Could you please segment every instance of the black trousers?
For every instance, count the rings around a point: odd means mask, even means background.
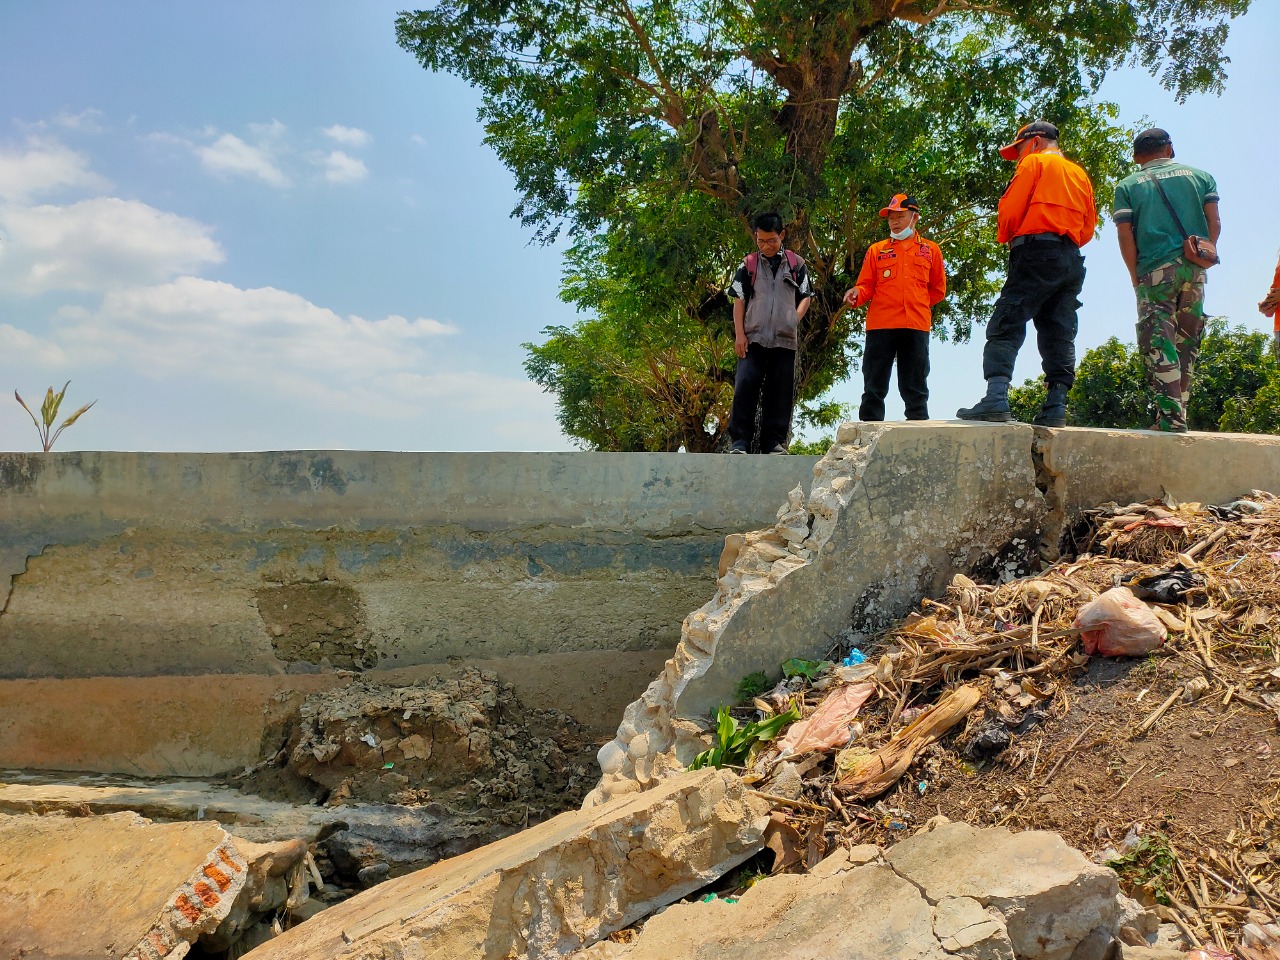
[[[885,413],[885,399],[888,393],[891,370],[896,359],[898,388],[905,405],[905,415],[908,420],[928,420],[927,402],[928,398],[927,378],[930,370],[929,355],[930,332],[908,329],[879,329],[867,331],[862,363],[864,378],[864,390],[858,415],[860,421],[883,421]]]
[[[1012,378],[1016,357],[1025,339],[1027,320],[1034,320],[1044,374],[1047,385],[1061,384],[1069,388],[1074,382],[1078,299],[1085,277],[1083,258],[1073,243],[1051,239],[1034,239],[1012,248],[1009,257],[1008,275],[987,327],[983,361],[983,378],[1001,377]]]
[[[767,453],[780,444],[786,446],[790,426],[794,392],[795,350],[780,347],[768,348],[755,343],[749,343],[746,357],[738,360],[728,432],[733,445],[750,449],[757,406],[762,407],[760,450]]]

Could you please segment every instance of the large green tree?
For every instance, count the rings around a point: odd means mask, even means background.
[[[1208,322],[1193,377],[1187,419],[1190,430],[1280,434],[1280,366],[1269,352],[1271,336],[1242,326],[1230,327],[1224,318],[1213,318]],[[1153,396],[1147,385],[1147,375],[1142,357],[1134,346],[1113,338],[1084,354],[1078,365],[1076,380],[1068,397],[1068,425],[1079,426],[1148,429],[1155,420]],[[1014,418],[1029,423],[1043,402],[1046,390],[1042,376],[1009,391]]]
[[[529,374],[557,394],[563,429],[589,446],[616,449],[710,449],[724,425],[733,367],[728,303],[722,291],[749,244],[750,216],[774,208],[790,221],[789,244],[809,260],[818,293],[801,329],[798,371],[800,400],[809,401],[849,374],[862,318],[841,309],[840,300],[868,243],[883,234],[876,212],[891,193],[907,189],[923,203],[923,229],[944,246],[952,292],[937,314],[942,335],[964,338],[983,317],[995,290],[1002,258],[988,221],[1011,170],[994,153],[1020,122],[1041,115],[1060,124],[1066,150],[1093,174],[1101,206],[1123,168],[1128,146],[1114,107],[1094,99],[1107,70],[1141,64],[1181,97],[1222,85],[1227,22],[1247,9],[1250,0],[643,0],[443,0],[429,10],[401,14],[397,22],[398,41],[428,68],[456,73],[480,89],[487,140],[514,174],[521,198],[515,212],[544,241],[570,229],[563,297],[588,315],[572,327],[550,328],[545,344],[530,347]],[[836,410],[804,409],[811,423],[831,419]]]

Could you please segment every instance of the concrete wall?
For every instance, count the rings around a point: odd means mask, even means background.
[[[288,452],[215,455],[126,453],[0,454],[0,702],[29,704],[24,713],[0,710],[0,766],[84,767],[88,761],[73,728],[101,727],[115,757],[147,739],[156,746],[145,761],[105,761],[97,768],[202,774],[252,760],[262,723],[210,719],[209,704],[255,700],[340,681],[337,670],[444,669],[449,663],[486,661],[512,682],[532,675],[590,726],[609,726],[679,639],[679,621],[711,591],[724,535],[770,522],[787,489],[808,476],[817,458],[655,454],[405,454],[358,452]],[[88,696],[66,680],[120,677],[108,695]],[[37,709],[41,703],[80,703],[84,715]],[[137,738],[110,730],[114,714],[117,730],[137,726]]]

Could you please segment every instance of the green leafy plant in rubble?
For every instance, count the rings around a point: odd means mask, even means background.
[[[53,428],[57,421],[59,410],[69,384],[69,380],[60,391],[56,393],[49,387],[42,405],[40,420],[35,416],[15,389],[14,395],[16,400],[30,416],[38,431],[44,452],[48,452],[64,430],[72,425],[95,404],[96,400],[82,406],[71,415],[55,430]]]
[[[800,719],[799,709],[793,704],[788,710],[761,721],[751,722],[744,725],[732,716],[728,707],[723,706],[718,709],[714,746],[696,756],[689,769],[699,769],[707,767],[745,766],[753,748],[758,744],[772,740],[788,725]]]
[[[765,672],[757,671],[743,677],[734,689],[740,703],[746,703],[769,688],[770,684]]]
[[[1128,889],[1141,888],[1150,892],[1158,902],[1167,906],[1172,905],[1168,890],[1174,881],[1176,855],[1166,835],[1158,831],[1141,838],[1128,852],[1117,858],[1106,861],[1106,865],[1116,871]]]
[[[781,667],[784,677],[789,678],[801,676],[811,681],[819,677],[822,673],[831,668],[832,664],[830,661],[818,661],[799,658],[791,658],[782,662]]]

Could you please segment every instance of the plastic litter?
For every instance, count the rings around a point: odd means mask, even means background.
[[[793,756],[811,752],[832,750],[846,745],[850,739],[850,727],[864,704],[876,688],[871,682],[841,686],[824,699],[811,716],[792,725],[779,742],[781,756]]]
[[[867,658],[865,654],[859,649],[855,647],[851,649],[845,658],[841,662],[841,666],[854,666],[866,662]]]
[[[1156,573],[1139,579],[1135,578],[1133,582],[1122,581],[1138,599],[1167,604],[1174,604],[1180,602],[1189,590],[1203,587],[1205,583],[1204,577],[1198,573],[1187,570],[1179,564],[1172,569]]]
[[[1086,653],[1107,656],[1143,656],[1160,647],[1167,638],[1167,629],[1151,610],[1126,587],[1114,587],[1081,608],[1072,625],[1082,631],[1081,640]]]
[[[376,748],[378,744],[376,739],[372,733],[367,733],[360,737],[360,740],[372,748]]]

